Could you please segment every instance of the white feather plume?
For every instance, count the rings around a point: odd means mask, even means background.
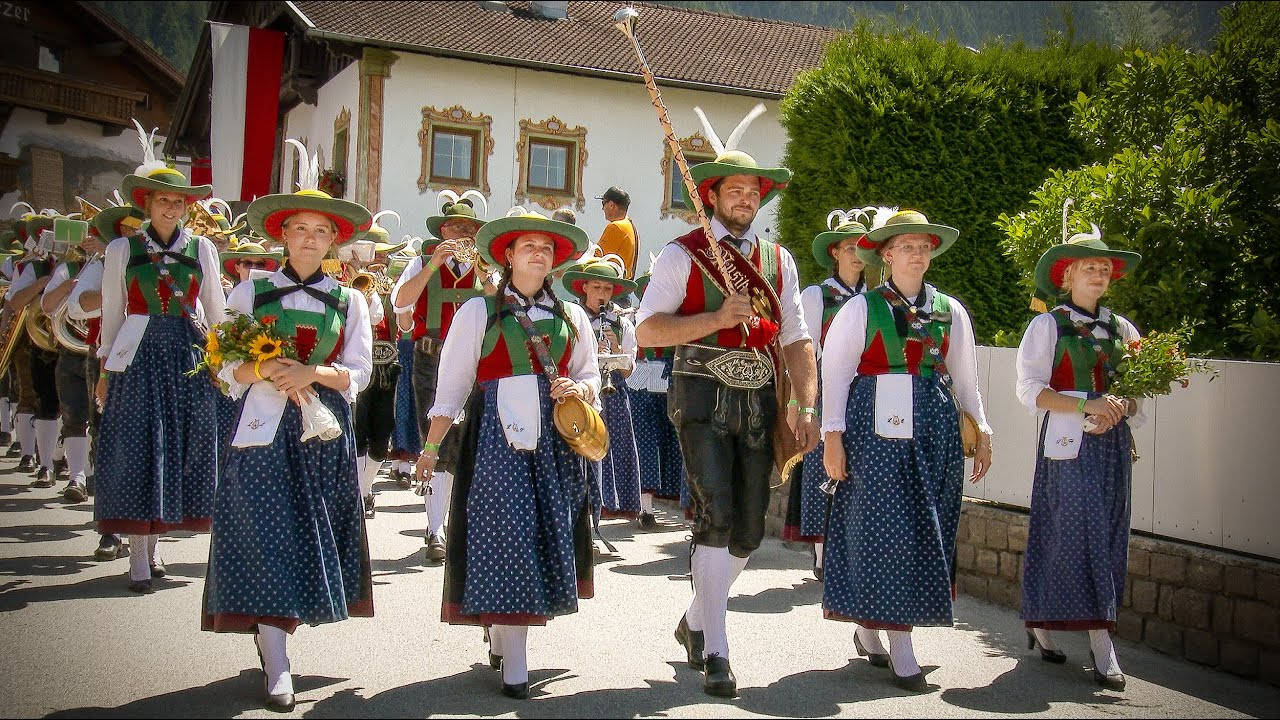
[[[478,209],[478,217],[482,218],[487,217],[487,200],[478,190],[467,190],[460,196],[459,200],[472,200],[472,207]],[[474,203],[479,202],[479,209]]]
[[[520,205],[515,205],[507,213],[507,217],[531,215],[535,215],[546,218],[535,211],[531,211]]]
[[[1074,199],[1068,198],[1063,202],[1062,215],[1062,242],[1066,242],[1069,238],[1068,219],[1068,210],[1074,203]]]
[[[649,259],[648,268],[645,274],[652,274],[657,262],[658,258],[657,254],[650,251],[649,255]]]
[[[298,175],[299,179],[297,184],[299,190],[318,190],[319,178],[319,168],[318,155],[312,155],[309,159],[306,146],[296,139],[288,138],[285,142],[294,146],[298,152]]]
[[[450,190],[440,190],[437,196],[437,214],[443,214],[445,206],[457,203],[460,199],[457,194]]]
[[[143,163],[135,169],[135,175],[146,176],[152,171],[166,167],[165,163],[155,157],[154,137],[159,128],[153,128],[149,136],[137,119],[131,119],[138,132],[143,151]]]
[[[597,261],[609,264],[616,269],[620,277],[625,278],[626,274],[625,269],[625,264],[621,256],[613,253],[605,255]]]
[[[235,227],[239,226],[241,222],[246,220],[247,216],[247,213],[241,213],[231,220],[232,227]]]
[[[740,122],[724,143],[724,150],[731,151],[736,149],[743,135],[752,122],[758,117],[766,112],[766,106],[762,103],[758,103]]]
[[[883,226],[891,216],[899,211],[898,206],[868,206],[861,209],[864,213],[867,213],[871,220],[871,225],[868,229],[873,230]]]
[[[25,207],[29,211],[25,214],[36,214],[34,208],[30,204],[20,201],[13,204],[9,212],[12,217],[23,217],[20,215],[14,216],[14,210],[20,207]]]
[[[217,207],[221,207],[223,217],[230,217],[232,213],[230,206],[225,200],[216,197],[212,197],[202,202],[210,214],[214,214],[214,209]]]
[[[398,230],[402,225],[402,219],[396,211],[388,209],[389,210],[383,210],[373,215],[371,225],[381,227],[378,223],[378,219],[384,215],[388,215],[393,216],[396,220]]]
[[[116,207],[121,207],[125,205],[125,201],[118,188],[113,191],[112,200],[115,204]]]
[[[694,111],[700,120],[702,124],[708,140],[717,155],[723,154],[725,150],[725,145],[721,140],[708,119],[700,107],[695,106]]]

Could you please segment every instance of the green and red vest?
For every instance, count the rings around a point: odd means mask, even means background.
[[[15,279],[22,273],[25,268],[29,266],[33,268],[36,280],[51,275],[56,266],[51,258],[47,257],[41,258],[34,258],[22,261],[16,264]]]
[[[697,264],[692,262],[684,298],[676,314],[684,316],[716,311],[722,306],[725,296],[711,279],[702,272]],[[780,297],[782,291],[782,250],[780,244],[759,236],[753,246],[752,256],[748,259]],[[694,342],[702,344],[730,348],[742,347],[743,342],[742,333],[739,326],[720,330]],[[707,243],[703,229],[699,228],[673,241],[687,249],[705,247]],[[722,243],[721,248],[725,254],[738,251],[728,249]]]
[[[481,382],[509,377],[543,373],[543,366],[528,345],[527,336],[516,317],[510,312],[498,313],[498,298],[494,296],[485,296],[487,322],[483,340],[476,381]],[[551,357],[556,361],[559,375],[567,376],[574,343],[571,327],[560,316],[553,314],[551,318],[535,321],[533,326],[549,340],[548,345]],[[557,301],[566,317],[569,313],[566,301]]]
[[[892,291],[883,286],[863,294],[866,299],[868,315],[865,344],[857,371],[858,375],[909,374],[932,378],[935,364],[934,359],[908,325],[905,311],[895,311],[883,293]],[[932,304],[929,310],[931,318],[925,325],[944,358],[949,348],[951,321],[951,298],[932,289]]]
[[[342,352],[345,336],[344,330],[349,300],[349,288],[337,285],[327,293],[337,300],[337,309],[326,304],[324,313],[295,309],[284,308],[281,297],[261,304],[255,300],[253,315],[259,322],[274,316],[273,326],[276,336],[292,340],[300,362],[310,365],[321,365],[333,363]],[[262,296],[276,288],[269,278],[253,279],[255,299]]]
[[[1121,355],[1120,345],[1122,340],[1116,315],[1111,312],[1108,322],[1101,324],[1107,330],[1108,338],[1095,338],[1091,341],[1085,339],[1076,328],[1069,309],[1060,307],[1050,312],[1057,326],[1058,335],[1052,372],[1049,384],[1052,389],[1059,392],[1072,391],[1105,393],[1111,384],[1106,367],[1109,362],[1114,367]]]
[[[125,284],[127,296],[127,315],[167,315],[181,317],[185,315],[184,299],[193,304],[201,288],[202,274],[199,259],[199,242],[197,237],[190,235],[184,228],[179,228],[180,239],[185,238],[185,245],[177,252],[190,260],[163,264],[170,274],[175,286],[183,292],[183,298],[174,297],[168,283],[162,281],[156,266],[152,261],[147,250],[148,235],[143,231],[127,238],[129,251],[125,271]]]
[[[822,311],[819,346],[823,345],[832,321],[846,302],[858,295],[845,295],[841,290],[824,282],[819,285],[822,295]]]
[[[466,301],[483,294],[475,264],[460,276],[455,275],[450,264],[446,262],[431,275],[423,291],[418,298],[413,311],[414,327],[412,337],[415,341],[428,335],[442,340],[446,337],[453,318],[458,308]],[[425,254],[422,258],[424,272],[430,256]]]

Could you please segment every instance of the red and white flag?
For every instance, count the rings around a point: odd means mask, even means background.
[[[248,201],[269,194],[275,141],[285,35],[281,32],[221,23],[210,23],[212,43],[211,146],[214,193],[223,199]]]

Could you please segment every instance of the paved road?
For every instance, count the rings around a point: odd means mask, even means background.
[[[1081,635],[1065,639],[1066,666],[1048,665],[1026,650],[1020,624],[1013,612],[961,597],[955,628],[918,630],[917,651],[933,689],[925,695],[906,694],[889,683],[888,673],[853,657],[851,626],[821,620],[821,585],[810,576],[808,556],[768,539],[735,587],[728,624],[741,698],[717,701],[700,692],[700,675],[686,668],[670,633],[690,595],[685,559],[687,534],[673,510],[662,514],[664,530],[639,534],[618,520],[603,529],[619,553],[599,557],[595,597],[579,613],[530,631],[531,700],[522,702],[500,697],[498,676],[487,668],[480,630],[440,624],[441,568],[421,566],[424,515],[418,497],[380,482],[379,513],[370,523],[378,617],[298,630],[290,644],[300,717],[516,716],[521,717],[882,717],[895,716],[1216,717],[1273,716],[1280,712],[1280,689],[1250,682],[1121,642],[1118,650],[1130,684],[1125,694],[1100,691],[1088,680],[1086,639]],[[166,536],[160,550],[171,574],[152,596],[135,596],[126,590],[127,559],[95,564],[91,506],[63,504],[53,490],[28,488],[29,477],[8,471],[17,461],[0,457],[0,678],[0,716],[133,717],[267,717],[259,705],[262,681],[250,636],[201,633],[197,622],[208,544],[206,535]]]

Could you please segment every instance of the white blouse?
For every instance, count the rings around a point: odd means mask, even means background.
[[[343,348],[337,360],[330,365],[349,374],[351,384],[341,393],[348,402],[354,403],[360,391],[368,385],[372,371],[372,331],[369,319],[369,308],[361,292],[347,292],[348,304],[343,330]],[[242,282],[234,288],[227,301],[227,308],[248,315],[253,315],[254,294],[254,282]],[[280,302],[285,309],[322,313],[326,312],[326,304],[302,291],[297,291],[283,297]],[[237,382],[233,373],[243,362],[234,361],[225,363],[218,377],[228,384],[231,398],[238,400],[251,386]],[[269,280],[275,287],[288,287],[296,284],[281,269],[270,275]],[[327,276],[312,287],[329,294],[338,283]]]
[[[1015,390],[1018,398],[1033,416],[1044,411],[1035,404],[1040,392],[1049,387],[1058,339],[1057,323],[1052,313],[1046,312],[1035,317],[1029,325],[1018,348],[1016,367],[1018,375]],[[1116,315],[1117,325],[1123,342],[1138,340],[1140,336],[1135,326],[1122,316]],[[1098,315],[1099,325],[1093,328],[1092,333],[1095,338],[1106,339],[1107,332],[1103,325],[1108,324],[1113,313],[1107,308],[1100,307]],[[1137,413],[1130,420],[1131,426],[1138,427],[1145,423],[1146,417],[1139,398]],[[1066,305],[1060,306],[1069,310],[1072,321],[1088,322],[1093,319]]]
[[[91,311],[84,310],[81,306],[81,296],[87,292],[101,292],[104,263],[102,258],[96,258],[81,269],[76,286],[68,297],[68,317],[75,320],[85,320],[102,316],[101,307]]]
[[[10,300],[19,292],[33,284],[37,280],[35,268],[29,262],[18,270],[17,278],[14,278],[4,296],[5,301]]]
[[[829,329],[821,370],[823,383],[822,432],[843,432],[846,428],[845,418],[848,399],[866,341],[868,318],[867,298],[864,293],[847,302],[838,312]],[[969,314],[957,298],[951,297],[950,303],[952,318],[948,347],[944,360],[953,381],[953,387],[962,408],[973,416],[983,433],[991,434],[978,386],[975,339]],[[914,304],[917,295],[905,299]]]
[[[806,287],[800,297],[801,307],[807,332],[811,340],[816,359],[820,361],[822,356],[821,337],[824,304],[823,297],[823,285],[832,288],[840,295],[847,298],[852,296],[842,285],[833,278],[828,278],[820,284]]]
[[[105,255],[103,277],[112,277],[112,282],[102,282],[102,313],[101,341],[98,353],[99,358],[107,358],[114,349],[113,345],[127,315],[128,300],[125,276],[125,271],[129,256],[129,237],[121,237],[111,241]],[[199,320],[210,327],[225,320],[226,299],[221,283],[222,269],[216,247],[206,238],[197,236],[199,261],[202,277],[196,308]],[[174,239],[173,246],[185,246],[185,238],[190,237],[190,230],[179,228],[182,237]],[[147,234],[148,247],[156,253],[165,250]],[[160,262],[171,264],[179,261],[165,256]]]
[[[65,262],[58,264],[51,276],[50,280],[42,291],[40,296],[36,302],[43,302],[44,297],[71,279],[69,268]],[[53,310],[56,312],[57,308]]]
[[[398,315],[412,312],[419,298],[405,299],[410,301],[402,305],[396,303],[402,286],[425,269],[428,259],[419,255],[411,260],[405,269],[398,278],[394,286],[391,297],[394,311]],[[460,277],[468,273],[472,265],[459,263],[450,257],[445,263],[455,275]],[[426,292],[425,286],[422,292]]]
[[[486,299],[481,296],[465,301],[454,316],[442,349],[439,366],[435,402],[429,413],[430,417],[448,417],[455,420],[460,417],[476,380],[488,318]],[[600,381],[597,344],[591,322],[585,310],[573,303],[566,303],[567,312],[576,330],[577,339],[574,343],[568,367],[568,377],[588,387],[588,401],[598,404]],[[551,312],[536,306],[528,311],[529,319],[534,322],[551,318]],[[544,290],[536,299],[536,303],[549,305],[552,299]],[[508,286],[506,294],[518,298],[518,294]]]
[[[654,314],[676,314],[685,298],[688,280],[692,269],[692,260],[684,249],[669,241],[661,251],[654,265],[650,282],[645,292],[635,322],[637,327]],[[781,247],[782,292],[778,295],[782,305],[782,320],[779,336],[780,343],[784,347],[808,337],[805,318],[801,316],[798,274],[794,258],[786,247]],[[712,219],[710,226],[718,239],[730,234],[718,219]],[[755,243],[755,233],[748,229],[749,242]],[[723,252],[734,252],[722,244]]]
[[[591,319],[591,325],[596,338],[600,337],[602,318],[616,319],[620,322],[622,329],[622,335],[619,339],[621,354],[628,355],[630,363],[626,369],[634,369],[638,350],[635,334],[635,326],[627,316],[618,317],[614,314],[618,307],[612,306],[604,312]]]

